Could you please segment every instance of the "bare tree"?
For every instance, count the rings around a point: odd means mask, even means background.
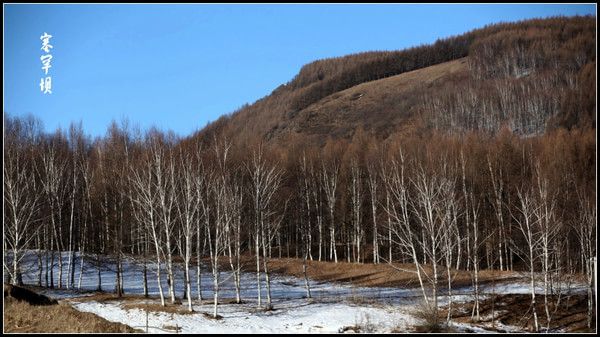
[[[412,185],[415,193],[409,202],[419,225],[423,234],[419,243],[425,255],[432,265],[432,275],[425,274],[431,286],[432,292],[431,298],[433,302],[431,307],[437,318],[438,304],[438,291],[439,287],[438,282],[440,275],[438,268],[442,261],[444,256],[443,251],[444,235],[449,232],[451,228],[452,200],[454,200],[455,181],[449,178],[445,163],[438,172],[428,174],[423,167],[419,165],[415,179],[411,179]]]
[[[175,284],[172,254],[173,253],[171,243],[174,227],[176,223],[174,205],[176,200],[175,171],[175,164],[171,150],[162,148],[164,145],[157,142],[152,142],[153,147],[152,152],[155,174],[155,191],[157,199],[157,209],[161,226],[166,238],[163,243],[165,246],[164,254],[165,253],[169,294],[171,303],[175,303]]]
[[[447,289],[447,293],[448,303],[446,324],[450,323],[453,302],[452,295],[452,283],[457,273],[452,271],[454,254],[453,253],[456,247],[461,245],[460,235],[458,232],[458,205],[455,198],[451,198],[446,201],[449,203],[450,212],[445,215],[447,216],[446,223],[446,231],[442,234],[443,238],[443,252],[446,269]],[[457,260],[460,253],[458,249]]]
[[[132,172],[130,176],[130,180],[132,187],[132,200],[134,215],[139,223],[146,224],[152,237],[155,249],[156,267],[156,272],[159,291],[162,306],[165,306],[165,300],[162,285],[161,272],[163,239],[161,228],[159,222],[157,193],[156,190],[158,186],[155,181],[160,163],[160,157],[149,152],[142,158],[140,163],[137,168],[132,168]],[[156,141],[149,134],[147,141],[151,147],[151,151],[160,151],[156,144],[151,144]]]
[[[579,211],[577,218],[573,220],[573,227],[579,240],[582,260],[583,261],[582,270],[586,276],[588,293],[587,294],[587,302],[588,306],[587,323],[588,328],[592,328],[595,306],[596,257],[596,244],[597,218],[596,203],[593,198],[587,195],[581,191],[577,189],[577,199]]]
[[[206,169],[204,169],[205,174],[201,177],[197,175],[196,178],[195,185],[196,197],[200,204],[200,209],[198,215],[198,220],[196,223],[196,236],[197,280],[197,285],[198,301],[202,303],[202,275],[201,271],[202,267],[202,257],[205,251],[207,237],[205,234],[208,228],[208,224],[210,223],[210,217],[208,203],[208,199],[207,178],[211,176],[211,173]],[[204,242],[201,249],[201,242]]]
[[[335,263],[338,262],[336,246],[336,229],[334,213],[337,196],[336,190],[337,190],[338,183],[339,165],[334,158],[329,169],[323,161],[322,166],[321,182],[323,185],[329,211],[330,229],[330,259],[333,258]]]
[[[224,205],[223,205],[225,198],[225,187],[220,183],[219,179],[215,179],[209,186],[214,204],[214,214],[212,218],[212,225],[207,228],[206,233],[209,244],[209,250],[213,280],[213,317],[218,318],[218,302],[220,281],[219,258],[225,247],[224,243],[225,227],[225,218]]]
[[[350,186],[351,194],[353,232],[354,242],[353,246],[355,247],[354,252],[355,252],[354,257],[355,262],[361,262],[361,248],[364,235],[364,229],[362,225],[362,217],[361,208],[362,200],[362,173],[357,162],[354,158],[350,163],[351,177],[351,182]]]
[[[72,187],[70,195],[70,209],[68,248],[69,257],[67,267],[67,273],[69,280],[67,283],[67,289],[74,287],[74,273],[75,267],[73,266],[74,262],[75,254],[74,244],[73,240],[75,207],[78,187],[80,177],[79,175],[80,171],[78,168],[78,162],[81,161],[80,157],[83,150],[83,130],[80,123],[77,127],[72,124],[69,130],[69,140],[71,147],[72,156],[71,173],[71,187]]]
[[[275,236],[279,231],[287,206],[287,200],[285,203],[284,210],[280,216],[275,217],[276,212],[271,209],[266,209],[265,216],[261,233],[261,244],[263,251],[263,265],[265,276],[265,281],[267,297],[267,303],[266,310],[273,310],[271,290],[271,282],[269,266],[268,264],[270,256],[267,252],[270,248],[273,240]],[[278,189],[280,182],[276,181],[272,188],[276,191]]]
[[[230,265],[232,272],[236,294],[236,303],[242,303],[241,294],[241,244],[243,201],[243,195],[242,184],[234,177],[230,182],[230,186],[228,187],[226,201],[227,201],[226,210],[227,217],[225,230],[228,253]]]
[[[404,272],[416,273],[419,282],[425,303],[429,307],[429,302],[424,281],[424,271],[419,261],[419,257],[417,253],[417,243],[419,236],[415,229],[410,216],[408,183],[405,174],[405,163],[404,156],[401,150],[399,152],[399,160],[392,160],[391,168],[385,176],[386,188],[387,192],[390,196],[390,202],[386,204],[386,212],[390,219],[390,230],[394,235],[394,240],[393,242],[404,255],[410,256],[415,266],[415,271],[398,268],[390,263],[392,267]]]
[[[308,256],[312,260],[312,241],[311,214],[311,200],[312,200],[310,191],[311,187],[309,170],[312,170],[312,166],[310,169],[308,166],[305,153],[304,152],[300,164],[302,179],[302,195],[304,203],[306,210],[305,221],[300,223],[303,224],[303,229],[302,233],[303,243],[307,246],[302,249]]]
[[[377,203],[378,205],[377,196],[377,190],[378,184],[377,175],[377,171],[371,163],[367,167],[368,179],[368,183],[371,205],[371,211],[373,226],[372,234],[373,236],[373,263],[378,264],[379,262],[379,247],[377,215]]]
[[[322,262],[324,247],[324,241],[323,218],[323,212],[321,175],[317,171],[312,164],[309,169],[309,187],[315,210],[316,219],[317,223],[318,235],[318,260]]]
[[[534,197],[530,191],[522,191],[520,188],[517,192],[518,198],[518,204],[516,207],[518,214],[513,214],[513,218],[517,224],[520,231],[523,235],[526,244],[525,251],[516,248],[521,254],[529,266],[530,281],[531,303],[534,321],[534,331],[539,332],[539,326],[536,306],[535,287],[535,265],[537,257],[537,252],[540,242],[537,230],[537,220],[535,216],[537,206],[535,202]]]
[[[548,300],[548,296],[550,289],[550,277],[551,272],[550,268],[552,251],[556,237],[560,230],[562,224],[558,220],[555,214],[556,202],[556,198],[554,194],[549,191],[549,185],[548,180],[542,177],[542,175],[539,162],[535,165],[535,173],[537,186],[536,193],[536,200],[538,205],[535,209],[535,214],[537,219],[536,223],[539,227],[538,232],[540,236],[539,243],[540,247],[544,280],[544,305],[547,322],[546,331],[550,330],[551,316]]]
[[[466,252],[467,256],[466,269],[470,270],[470,265],[473,260],[471,253],[471,243],[470,224],[471,206],[469,203],[469,194],[467,193],[466,172],[466,161],[463,150],[461,148],[460,155],[461,177],[462,196],[464,203],[464,227],[466,231]],[[459,268],[459,264],[457,262],[457,269]]]
[[[90,167],[90,161],[85,158],[83,154],[81,154],[76,162],[80,172],[82,179],[84,194],[83,200],[84,208],[83,212],[84,212],[83,230],[81,235],[80,250],[80,263],[78,285],[78,289],[81,289],[85,256],[86,241],[88,225],[88,221],[90,223],[90,227],[93,228],[93,224],[91,222],[93,221],[92,202],[91,192],[92,190],[92,182],[94,179],[93,171]]]
[[[192,255],[192,240],[196,233],[196,224],[199,220],[198,217],[200,210],[198,195],[196,192],[196,186],[198,179],[202,179],[201,165],[196,166],[192,157],[187,153],[180,151],[179,158],[180,159],[178,169],[180,198],[176,205],[179,220],[181,223],[181,231],[184,239],[183,250],[184,254],[183,258],[184,262],[184,275],[186,294],[188,305],[188,311],[193,312],[190,272],[190,262]],[[181,245],[180,241],[177,242]]]
[[[386,199],[384,210],[386,215],[387,221],[386,223],[388,232],[387,243],[388,241],[388,256],[387,261],[390,266],[393,262],[393,235],[392,237],[393,230],[393,226],[391,214],[389,210],[391,210],[391,197],[390,190],[392,173],[391,175],[382,159],[381,166],[381,174],[380,174],[385,191]],[[395,164],[395,160],[391,162]]]
[[[211,197],[205,199],[201,198],[201,205],[205,221],[206,235],[208,243],[213,279],[213,317],[218,318],[218,303],[220,280],[219,258],[223,253],[226,248],[225,240],[229,223],[232,219],[228,216],[227,209],[227,189],[226,170],[228,166],[228,155],[232,144],[226,141],[219,143],[215,139],[214,149],[216,168],[211,175],[206,175],[206,195]]]
[[[309,256],[309,245],[311,233],[310,234],[308,223],[302,222],[301,220],[299,227],[301,237],[302,245],[301,244],[302,250],[302,262],[303,274],[305,283],[306,295],[308,299],[312,297],[311,293],[310,286],[307,274],[307,260]]]
[[[40,191],[35,179],[33,169],[24,155],[24,148],[20,148],[18,144],[5,144],[3,176],[4,184],[4,219],[5,227],[3,239],[4,243],[5,260],[8,256],[7,248],[11,254],[12,263],[4,263],[4,268],[10,276],[12,284],[18,285],[22,284],[20,264],[24,256],[23,251],[36,236],[39,221],[38,212],[41,205]],[[41,268],[41,264],[37,267]]]
[[[472,263],[473,268],[472,270],[472,274],[474,289],[474,295],[475,299],[472,311],[471,318],[478,322],[480,319],[480,302],[479,279],[479,273],[480,263],[479,250],[481,243],[479,239],[479,203],[476,203],[472,193],[466,196],[471,199],[471,202],[465,200],[465,204],[470,205],[470,209],[467,209],[467,212],[470,212],[472,216],[470,223],[472,226],[472,232],[473,236],[472,245],[473,245],[470,249],[471,253],[469,259]]]
[[[241,303],[241,240],[242,222],[243,200],[243,189],[239,173],[237,168],[230,165],[228,159],[228,153],[231,143],[224,141],[220,146],[216,145],[215,152],[217,158],[218,166],[217,173],[219,182],[222,186],[222,202],[218,202],[217,206],[222,205],[223,230],[224,244],[228,256],[236,293],[236,303]]]
[[[253,153],[252,160],[247,166],[251,179],[252,194],[255,219],[254,223],[257,269],[258,306],[261,306],[260,257],[260,247],[263,247],[263,265],[266,274],[268,310],[271,306],[270,289],[270,281],[268,273],[267,252],[270,244],[271,234],[275,234],[274,227],[280,223],[269,218],[274,215],[272,208],[273,198],[281,183],[282,172],[275,166],[269,165],[264,157],[263,148],[261,145],[258,150]]]
[[[504,223],[502,195],[504,190],[504,182],[502,176],[502,172],[501,168],[497,174],[492,165],[490,158],[487,158],[488,163],[488,167],[492,184],[493,200],[492,204],[494,209],[499,228],[498,235],[498,254],[500,266],[500,270],[509,270],[510,262],[509,264],[511,254],[506,237],[507,236],[505,223]],[[506,258],[502,257],[506,256]]]
[[[312,254],[312,239],[311,216],[311,200],[312,200],[310,191],[311,187],[311,174],[308,170],[312,171],[312,166],[310,169],[308,166],[305,153],[303,153],[300,166],[302,177],[302,187],[303,193],[302,193],[304,204],[306,207],[306,212],[305,221],[300,221],[299,229],[302,243],[302,256],[303,262],[302,262],[306,293],[307,298],[311,298],[310,286],[307,274],[307,258],[313,259]],[[321,250],[319,246],[319,251]]]
[[[59,250],[58,259],[59,272],[58,279],[58,287],[62,288],[62,252],[63,248],[62,241],[62,210],[66,196],[66,186],[64,174],[66,166],[66,162],[59,157],[57,150],[56,140],[50,140],[47,145],[49,147],[43,151],[41,155],[42,167],[42,182],[45,196],[47,199],[50,212],[50,222],[52,234],[51,243],[51,266],[50,271],[51,283],[51,287],[54,287],[53,275],[54,273],[54,249],[53,242]]]

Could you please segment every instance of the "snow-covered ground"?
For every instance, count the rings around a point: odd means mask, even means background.
[[[265,312],[256,310],[254,305],[220,305],[220,314],[224,318],[216,320],[205,317],[202,312],[212,312],[212,305],[193,306],[197,314],[178,314],[150,312],[148,318],[149,332],[163,332],[169,328],[178,327],[182,333],[296,333],[319,332],[339,332],[343,327],[352,326],[362,326],[369,331],[388,332],[395,328],[406,329],[419,322],[409,314],[392,306],[379,307],[370,307],[356,306],[346,303],[311,303],[306,300],[290,300],[275,306],[277,310]],[[146,311],[138,309],[124,310],[119,303],[80,302],[72,304],[78,310],[92,312],[111,321],[121,322],[137,328],[145,329]]]
[[[105,303],[77,299],[82,296],[88,295],[97,288],[98,278],[97,268],[91,259],[85,258],[80,290],[48,289],[43,292],[52,297],[66,299],[78,310],[94,313],[110,321],[119,322],[145,330],[147,318],[150,332],[175,332],[175,328],[184,333],[282,333],[341,332],[345,327],[358,326],[369,332],[410,331],[414,326],[423,323],[413,315],[423,297],[419,288],[359,287],[337,283],[310,281],[312,299],[305,298],[304,280],[292,276],[272,275],[271,286],[274,311],[262,311],[257,309],[256,274],[243,272],[241,283],[243,304],[219,304],[219,314],[224,318],[217,320],[206,317],[203,313],[212,313],[212,304],[194,304],[195,314],[186,314],[150,312],[134,308],[125,308],[123,302],[113,301]],[[123,264],[124,272],[124,290],[126,294],[142,294],[142,265],[137,261],[126,259]],[[513,294],[529,293],[529,284],[525,278],[521,281],[500,280],[494,284],[481,285],[481,293]],[[38,284],[37,261],[34,252],[29,252],[24,261],[23,268],[24,272],[23,279],[26,284]],[[220,299],[236,298],[230,271],[225,269],[221,274]],[[103,291],[114,291],[115,269],[107,260],[101,271]],[[201,279],[203,299],[212,299],[212,275],[208,274],[208,267],[203,265],[203,274]],[[463,302],[472,300],[472,289],[465,287],[453,290],[453,302]],[[148,279],[150,295],[158,295],[158,285],[155,275],[155,265],[149,265]],[[176,276],[177,282],[175,292],[178,298],[182,297],[184,288],[182,267],[178,266]],[[193,298],[197,298],[196,271],[194,267],[192,278]],[[462,330],[469,328],[474,331],[485,330],[457,322],[456,327]],[[77,257],[75,265],[75,286],[78,285],[80,264]],[[64,252],[63,281],[65,286],[68,254]],[[571,292],[585,291],[584,285],[571,285]],[[448,296],[440,296],[440,305],[448,304]],[[166,275],[163,275],[163,290],[167,293]],[[55,266],[55,286],[59,268]],[[263,302],[266,297],[264,288],[262,294]],[[542,293],[543,289],[539,287],[536,292]],[[136,300],[128,300],[128,305]],[[509,331],[515,328],[505,327]]]

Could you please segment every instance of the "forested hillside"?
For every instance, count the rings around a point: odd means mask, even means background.
[[[404,129],[407,123],[418,121],[418,126],[410,126],[420,132],[434,128],[446,132],[458,133],[475,130],[494,134],[504,125],[519,135],[533,135],[560,127],[595,127],[595,70],[596,66],[595,17],[558,17],[492,25],[457,36],[439,40],[435,43],[399,51],[361,53],[347,56],[316,61],[303,67],[295,78],[274,90],[271,94],[209,125],[202,133],[206,135],[220,129],[227,135],[243,141],[255,138],[283,143],[307,136],[321,145],[329,135],[349,139],[360,125],[379,140],[386,139],[391,134]],[[418,78],[407,84],[402,93],[395,92],[395,86],[384,86],[384,79],[463,58],[467,66],[460,71],[445,73],[425,83]],[[320,110],[323,104],[344,95],[346,89],[352,88],[360,84],[364,85],[363,91],[339,100],[325,112]],[[306,128],[301,126],[313,119],[319,119],[319,128]],[[368,100],[370,95],[378,95],[373,104],[361,104],[361,100]],[[384,126],[368,122],[375,118]],[[353,118],[338,117],[351,114]]]

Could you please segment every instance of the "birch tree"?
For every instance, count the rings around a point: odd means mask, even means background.
[[[145,224],[149,231],[154,244],[155,251],[157,283],[162,306],[165,306],[165,298],[162,283],[161,270],[162,260],[163,238],[158,211],[157,188],[156,180],[158,168],[160,161],[155,161],[161,157],[148,152],[142,157],[141,161],[136,168],[131,168],[130,182],[132,186],[132,200],[134,215],[139,223]],[[153,151],[159,151],[156,144],[151,144],[157,141],[150,134],[147,138],[147,142]]]
[[[350,163],[351,177],[351,182],[350,186],[351,192],[352,216],[353,232],[355,252],[354,260],[359,263],[362,261],[361,256],[361,250],[364,234],[364,229],[362,225],[362,206],[361,208],[362,200],[362,182],[361,171],[356,160],[354,159]]]
[[[303,248],[303,259],[306,258],[306,254],[312,260],[312,241],[311,212],[311,200],[312,200],[310,191],[311,187],[310,179],[311,179],[309,171],[312,170],[312,166],[310,169],[308,166],[305,153],[303,153],[300,164],[302,179],[302,196],[306,212],[305,217],[305,221],[300,223],[304,224],[301,229],[302,241],[306,246]]]
[[[535,332],[539,332],[539,326],[536,305],[535,284],[536,286],[535,273],[535,266],[537,258],[537,251],[540,245],[539,234],[537,231],[537,220],[535,214],[538,210],[533,196],[531,192],[520,189],[517,191],[518,199],[518,204],[516,207],[518,214],[513,214],[513,218],[523,236],[526,246],[524,250],[518,249],[526,262],[528,263],[530,279],[531,306],[533,315],[534,323],[533,327]]]
[[[419,234],[414,230],[415,225],[411,222],[409,203],[409,193],[408,180],[405,175],[405,160],[401,149],[399,152],[399,160],[392,159],[391,166],[385,179],[387,193],[390,195],[390,202],[386,204],[386,212],[390,220],[390,232],[393,233],[394,241],[392,241],[404,255],[410,256],[415,267],[415,271],[400,268],[395,266],[390,263],[390,266],[403,272],[416,273],[425,303],[428,307],[430,303],[426,292],[426,288],[424,282],[424,270],[421,265],[417,251],[418,246]]]
[[[8,256],[7,252],[11,253],[11,264],[4,262],[4,270],[10,275],[11,283],[17,285],[22,285],[21,270],[21,262],[24,256],[23,251],[36,236],[36,232],[39,228],[39,212],[42,200],[40,190],[35,178],[33,169],[25,156],[24,145],[15,144],[18,140],[11,138],[12,142],[7,141],[4,150],[4,165],[3,169],[4,193],[4,240],[5,260]]]
[[[323,212],[322,191],[321,176],[318,171],[312,164],[309,168],[309,188],[311,192],[311,196],[315,210],[315,215],[317,224],[318,234],[318,260],[321,261],[324,256],[324,234]]]
[[[192,241],[196,234],[196,224],[199,220],[199,213],[200,209],[198,197],[196,190],[197,179],[201,179],[202,174],[199,164],[196,166],[192,157],[189,153],[183,153],[181,150],[179,154],[178,176],[180,196],[179,200],[176,204],[177,213],[181,226],[181,230],[184,241],[182,249],[184,253],[183,259],[184,261],[184,278],[188,307],[188,311],[193,312],[190,270],[190,262],[192,255]],[[197,174],[200,178],[196,178]]]
[[[58,287],[62,288],[62,252],[63,248],[62,241],[62,211],[66,196],[66,186],[64,174],[66,170],[66,162],[59,157],[57,147],[57,140],[49,140],[46,145],[48,147],[41,153],[42,181],[44,193],[50,212],[49,216],[50,220],[51,236],[51,266],[50,271],[51,287],[54,288],[54,267],[54,244],[58,250],[58,265],[59,269],[58,282]]]
[[[369,193],[370,197],[371,209],[372,222],[373,226],[372,232],[373,240],[372,242],[373,246],[373,263],[378,265],[379,261],[379,236],[377,216],[378,209],[377,190],[378,186],[377,171],[371,163],[367,167]]]
[[[332,159],[331,167],[327,167],[323,161],[322,163],[321,180],[325,194],[327,204],[329,212],[330,247],[330,259],[333,259],[336,264],[338,261],[336,246],[336,229],[334,212],[337,198],[338,179],[339,171],[339,165],[335,159]]]
[[[597,223],[597,207],[593,197],[584,194],[581,190],[577,190],[578,217],[574,219],[572,225],[577,235],[579,242],[581,258],[583,262],[582,271],[586,275],[587,291],[587,304],[588,308],[587,319],[587,327],[592,328],[593,319],[595,310],[595,296],[596,266],[595,266],[597,255],[596,247]]]
[[[71,153],[72,159],[70,176],[71,190],[69,198],[70,200],[70,212],[68,237],[68,252],[69,254],[67,266],[67,274],[68,276],[67,289],[74,287],[74,273],[75,267],[73,266],[75,257],[74,240],[73,236],[74,234],[74,225],[75,207],[77,196],[79,181],[80,177],[78,167],[79,157],[83,154],[80,154],[83,149],[83,132],[81,124],[77,127],[72,124],[69,130],[69,142],[71,146]]]
[[[550,289],[551,257],[553,253],[552,251],[556,237],[560,230],[561,225],[555,214],[556,202],[555,195],[549,189],[549,185],[548,180],[542,177],[542,175],[539,162],[535,165],[536,186],[536,194],[537,207],[535,208],[536,222],[538,226],[538,231],[540,236],[539,241],[542,263],[544,282],[544,306],[546,317],[546,331],[549,330],[551,322],[551,315],[548,301],[548,297]]]
[[[268,164],[264,156],[263,147],[259,146],[258,150],[253,153],[251,162],[247,165],[247,169],[251,177],[251,187],[253,202],[256,258],[257,276],[258,306],[261,306],[260,254],[260,248],[263,247],[263,267],[266,273],[267,299],[267,309],[271,309],[270,286],[270,279],[268,273],[268,244],[270,244],[270,237],[277,222],[269,218],[275,214],[272,209],[273,198],[280,186],[282,173],[276,166]]]
[[[83,229],[81,236],[80,249],[80,263],[78,284],[77,288],[81,289],[83,275],[83,271],[86,249],[86,239],[88,235],[88,222],[90,228],[94,228],[93,219],[92,202],[92,183],[94,179],[93,171],[90,166],[90,160],[86,158],[82,154],[76,163],[83,181],[83,194],[82,203],[84,204]]]
[[[451,201],[455,198],[454,194],[455,182],[448,177],[445,165],[437,172],[429,174],[424,170],[423,166],[419,165],[415,178],[411,180],[414,190],[414,194],[409,203],[417,220],[417,224],[421,229],[423,238],[419,241],[419,245],[431,263],[432,267],[432,275],[425,274],[431,286],[432,292],[431,297],[433,302],[431,306],[437,320],[439,279],[440,275],[439,266],[443,264],[442,260],[444,256],[442,249],[444,241],[444,236],[450,230],[452,206]]]
[[[227,212],[227,185],[226,172],[228,165],[228,159],[231,143],[224,141],[220,143],[216,141],[213,148],[216,167],[210,176],[207,176],[206,193],[210,198],[201,202],[205,221],[206,231],[206,235],[208,243],[213,279],[213,317],[218,318],[218,303],[220,280],[219,258],[226,249],[226,245],[225,241],[227,233],[227,229],[230,225],[231,219]]]
[[[174,304],[176,300],[175,295],[175,283],[172,254],[173,252],[171,242],[174,233],[175,219],[175,211],[174,206],[176,199],[176,191],[175,180],[176,174],[175,169],[175,165],[171,149],[165,149],[162,147],[170,145],[164,145],[157,142],[152,142],[152,154],[155,173],[155,191],[157,199],[157,207],[160,224],[164,233],[164,250],[166,263],[168,287],[171,304]]]
[[[227,227],[225,228],[228,254],[231,269],[234,280],[234,285],[236,293],[236,303],[242,303],[241,294],[241,248],[242,244],[241,240],[243,208],[243,191],[241,183],[234,177],[231,181],[227,193],[227,204],[226,209],[228,220],[226,221]]]
[[[474,296],[475,298],[471,316],[471,319],[477,322],[480,320],[480,302],[479,279],[479,271],[480,263],[479,250],[481,243],[479,239],[479,204],[475,200],[472,193],[467,196],[471,198],[471,202],[465,200],[465,205],[470,205],[470,209],[466,210],[472,214],[470,223],[472,226],[472,247],[470,250],[471,253],[469,257],[473,267],[472,272],[474,291]]]

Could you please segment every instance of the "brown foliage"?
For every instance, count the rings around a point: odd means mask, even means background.
[[[359,125],[381,140],[397,132],[423,132],[423,128],[435,128],[456,133],[475,129],[495,134],[503,125],[522,135],[541,134],[547,129],[595,126],[595,17],[577,17],[538,19],[492,25],[427,45],[399,51],[369,52],[316,61],[303,67],[296,77],[267,96],[207,126],[197,137],[219,133],[244,142],[257,138],[280,144],[290,144],[300,133],[302,141],[322,146],[327,137],[350,139]],[[449,70],[462,58],[466,69]]]
[[[473,39],[473,55],[428,67],[356,85],[328,96],[298,112],[290,106],[296,91],[344,76],[358,69],[385,68],[383,60],[395,58],[394,53],[358,55],[316,63],[303,71],[296,84],[277,89],[272,94],[184,139],[152,128],[143,137],[125,125],[111,124],[104,138],[68,137],[61,130],[45,135],[33,120],[5,117],[5,154],[14,149],[32,163],[30,178],[40,185],[47,179],[40,167],[40,156],[54,149],[58,162],[65,163],[59,193],[52,199],[46,198],[36,215],[36,219],[48,219],[50,213],[57,225],[53,229],[47,220],[26,249],[64,250],[68,237],[68,222],[71,212],[66,198],[73,197],[73,208],[74,228],[75,250],[84,245],[87,253],[120,256],[125,253],[148,256],[150,244],[142,222],[134,217],[131,196],[131,175],[156,148],[164,150],[159,163],[178,162],[172,179],[178,181],[180,168],[189,166],[196,172],[218,170],[213,143],[228,141],[233,143],[226,168],[243,192],[241,247],[246,251],[253,245],[248,235],[252,227],[251,181],[247,167],[256,149],[262,146],[267,163],[283,171],[283,182],[274,197],[273,212],[284,219],[272,253],[299,257],[304,235],[298,235],[305,228],[311,234],[313,254],[318,241],[317,223],[325,223],[323,246],[334,240],[341,260],[351,255],[351,222],[364,229],[363,242],[373,242],[373,218],[381,220],[380,230],[385,230],[387,215],[384,210],[385,183],[378,177],[378,214],[372,218],[367,210],[370,201],[364,192],[359,204],[364,210],[350,215],[352,160],[364,175],[368,166],[376,166],[380,176],[401,153],[406,159],[406,175],[409,180],[421,168],[429,177],[443,171],[448,180],[462,181],[461,156],[465,157],[465,187],[480,205],[479,224],[482,237],[491,238],[482,249],[487,258],[482,268],[498,267],[496,249],[489,248],[498,241],[499,221],[494,209],[492,183],[488,167],[490,163],[505,186],[500,196],[503,206],[501,217],[506,224],[510,243],[518,246],[523,239],[517,231],[510,231],[518,190],[535,187],[534,167],[540,166],[540,177],[548,180],[551,195],[557,196],[556,220],[564,224],[561,235],[569,239],[560,249],[561,264],[568,264],[571,270],[581,270],[578,243],[572,223],[579,218],[579,194],[595,201],[596,164],[594,72],[595,54],[588,50],[592,17],[539,20],[490,26],[464,35]],[[552,61],[532,63],[535,71],[526,76],[514,69],[492,79],[486,71],[501,66],[493,62],[495,55],[506,55],[508,62],[520,62],[510,54],[516,47]],[[334,210],[327,209],[322,172],[337,171]],[[454,48],[439,41],[434,47],[420,47],[409,51],[425,58],[424,64],[432,64],[431,53],[436,48]],[[306,188],[299,164],[304,153],[312,171]],[[459,211],[458,230],[469,236],[463,209]],[[86,174],[72,169],[78,161],[90,165]],[[560,53],[542,47],[553,41],[560,41]],[[176,230],[168,239],[175,243],[182,238]],[[390,246],[388,239],[380,238],[382,251]],[[493,55],[485,56],[487,45],[495,47]],[[331,240],[328,227],[336,228],[335,239]],[[462,206],[463,191],[454,192]],[[567,71],[561,72],[563,60],[568,60]],[[398,252],[392,252],[396,261],[404,257]],[[79,183],[72,189],[77,174]],[[458,38],[447,41],[465,41]]]

